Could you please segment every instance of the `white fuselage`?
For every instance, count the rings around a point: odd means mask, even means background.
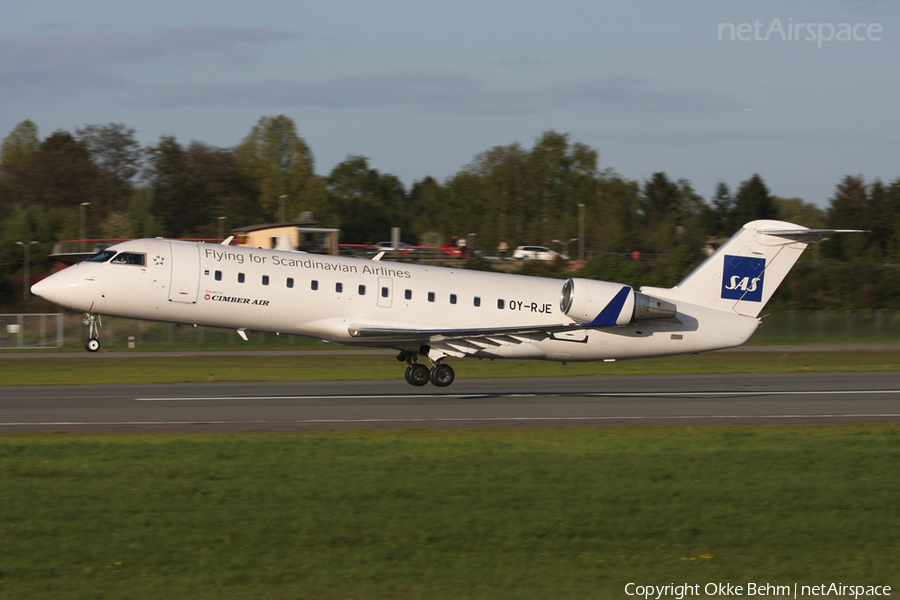
[[[478,357],[542,359],[560,361],[590,361],[692,353],[736,346],[744,343],[757,328],[758,319],[680,302],[675,319],[637,322],[617,327],[589,328],[578,325],[560,309],[561,280],[393,262],[145,238],[118,244],[112,249],[145,255],[144,265],[85,261],[37,283],[34,292],[52,301],[83,312],[127,318],[303,335],[343,344],[392,347],[416,352],[406,343],[354,338],[350,332],[355,327],[395,328],[411,330],[451,330],[574,324],[571,328],[546,338],[496,345],[467,354]]]

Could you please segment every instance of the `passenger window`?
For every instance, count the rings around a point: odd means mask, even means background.
[[[311,283],[311,290],[315,291],[318,290],[318,281],[316,280],[312,280]]]
[[[456,304],[457,302],[457,298],[456,294],[450,294],[450,304]]]
[[[245,277],[244,273],[238,273],[238,278],[237,278],[239,283],[244,283],[245,281]]]
[[[107,261],[116,254],[116,251],[109,250],[105,250],[85,260],[85,262],[105,262]]]
[[[216,281],[221,281],[222,279],[222,273],[220,270],[216,270],[214,274],[214,277]]]
[[[405,299],[407,300],[411,300],[412,296],[412,292],[410,289],[406,289],[405,292]]]
[[[389,288],[387,287],[382,287],[381,290],[381,295],[383,298],[387,298],[389,294]]]
[[[267,286],[269,285],[269,276],[267,275],[263,275],[262,278],[262,285]]]
[[[145,266],[146,263],[145,258],[145,254],[126,252],[121,252],[114,257],[111,262],[117,264],[124,264],[141,266]]]
[[[359,285],[358,290],[359,295],[365,295],[366,291],[366,286],[364,285]]]
[[[479,297],[474,297],[474,306],[476,307],[480,307],[481,303],[481,298]]]
[[[430,302],[434,302],[435,300],[435,293],[433,292],[428,292],[428,301]]]
[[[501,310],[504,308],[504,300],[502,299],[498,299],[497,304],[498,309],[502,309]]]
[[[286,286],[289,288],[293,288],[294,286],[294,279],[292,278],[287,278],[286,282]]]
[[[339,282],[335,284],[335,291],[338,293],[342,293],[343,289],[343,284]]]

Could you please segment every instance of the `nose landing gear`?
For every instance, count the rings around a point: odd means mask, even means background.
[[[445,387],[450,385],[455,379],[455,374],[453,369],[449,365],[443,364],[439,358],[430,370],[426,365],[417,363],[417,353],[408,351],[402,351],[396,358],[400,361],[406,361],[408,364],[405,375],[406,380],[410,385],[417,386],[423,386],[430,382],[437,387]]]
[[[84,324],[89,326],[89,338],[84,341],[84,348],[89,352],[97,352],[100,348],[101,345],[99,339],[99,328],[102,324],[99,316],[89,313],[87,313],[83,321]]]

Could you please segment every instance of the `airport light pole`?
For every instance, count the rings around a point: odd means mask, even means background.
[[[579,210],[579,255],[579,260],[584,260],[584,241],[585,237],[584,226],[584,215],[585,205],[582,203],[578,204]]]
[[[36,241],[32,241],[27,244],[21,241],[16,241],[16,244],[22,246],[24,251],[24,267],[23,290],[23,301],[29,301],[30,277],[30,247],[33,245],[39,243]]]
[[[563,242],[559,240],[553,238],[552,242],[560,244],[563,250],[563,254],[568,257],[568,248],[569,244],[573,242],[578,241],[578,238],[572,238],[567,242]]]
[[[84,253],[84,240],[87,236],[87,207],[92,204],[89,202],[81,202],[81,246],[80,250]]]
[[[475,247],[475,241],[476,233],[469,233],[467,237],[471,238],[471,243],[468,242],[468,240],[467,240],[467,244],[469,244],[474,251]]]
[[[224,239],[224,220],[228,218],[225,216],[221,216],[217,218],[218,224],[218,239]]]
[[[279,195],[279,208],[280,222],[283,223],[285,222],[285,202],[288,196],[286,195]]]

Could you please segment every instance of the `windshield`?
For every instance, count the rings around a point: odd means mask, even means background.
[[[117,264],[123,264],[144,266],[146,262],[145,259],[145,254],[140,253],[122,252],[117,255],[111,262]]]
[[[105,262],[109,260],[109,259],[116,254],[116,251],[110,250],[105,250],[87,259],[86,258],[86,262]]]

